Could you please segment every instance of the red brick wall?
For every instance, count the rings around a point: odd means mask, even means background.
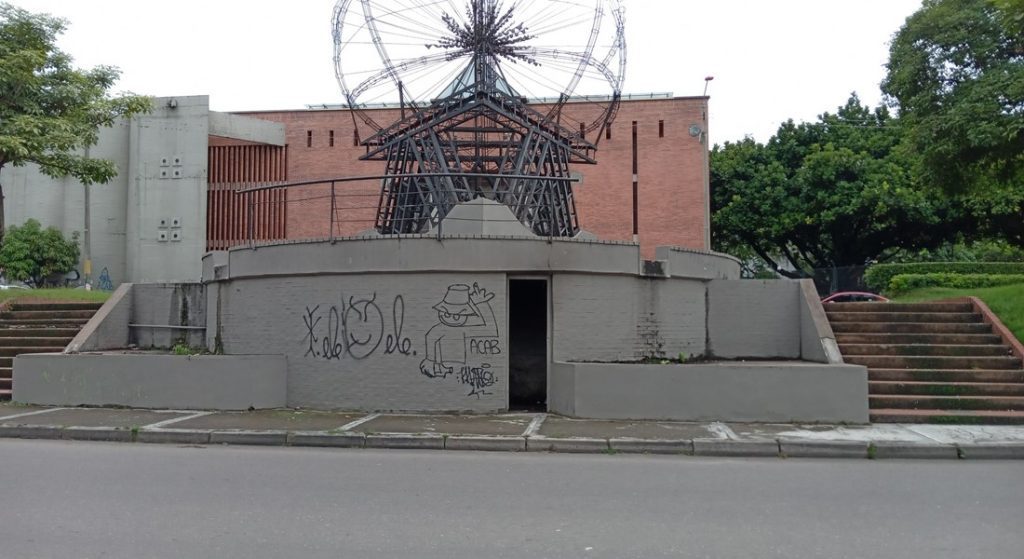
[[[706,250],[704,167],[706,159],[702,144],[688,133],[694,123],[707,131],[706,98],[676,98],[670,99],[624,101],[612,127],[610,140],[602,137],[598,146],[597,165],[577,165],[572,170],[583,174],[585,180],[575,188],[581,227],[602,239],[628,241],[632,239],[632,125],[635,120],[638,128],[639,236],[645,257],[653,257],[655,247],[669,245]],[[352,145],[354,125],[351,114],[342,110],[299,110],[242,114],[285,124],[288,146],[288,181],[363,175],[380,175],[383,171],[383,162],[362,162],[357,159],[366,149]],[[288,238],[325,238],[329,232],[329,190],[322,186],[292,189],[289,193]],[[354,183],[339,183],[336,235],[350,235],[373,227],[379,191],[379,180]],[[398,110],[374,110],[374,120],[388,124],[398,117]],[[357,120],[362,137],[369,136],[369,129]],[[664,137],[659,137],[659,124],[664,121]],[[334,133],[334,146],[328,145],[332,129]]]

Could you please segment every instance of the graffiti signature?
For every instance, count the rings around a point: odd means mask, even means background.
[[[306,356],[332,361],[347,358],[362,360],[374,355],[383,346],[383,355],[396,354],[414,357],[411,340],[403,334],[405,306],[402,295],[395,296],[391,306],[391,327],[386,336],[384,314],[376,301],[377,296],[375,292],[370,298],[357,299],[350,297],[346,300],[343,294],[341,307],[332,306],[323,311],[320,306],[306,307],[303,322],[306,332],[304,339],[307,343]]]

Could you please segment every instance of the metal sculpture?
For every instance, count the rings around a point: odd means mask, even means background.
[[[481,196],[507,205],[518,220],[538,235],[566,237],[579,233],[569,165],[593,163],[597,144],[618,109],[625,64],[624,11],[619,0],[468,0],[460,8],[458,0],[339,0],[334,11],[335,71],[349,108],[373,133],[360,143],[368,150],[360,159],[386,162],[375,228],[382,234],[423,234],[442,221],[455,205]],[[400,120],[384,127],[377,123],[366,109],[396,96]]]

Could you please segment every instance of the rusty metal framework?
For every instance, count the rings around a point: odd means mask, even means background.
[[[386,162],[375,226],[381,234],[418,234],[436,228],[457,204],[488,197],[509,207],[516,219],[538,235],[568,237],[580,231],[573,195],[570,164],[594,164],[597,145],[619,106],[625,59],[623,11],[618,0],[527,0],[505,3],[500,0],[467,0],[460,11],[456,1],[397,0],[393,2],[340,0],[335,9],[335,59],[338,78],[350,109],[372,132],[362,143],[367,151],[361,159]],[[378,125],[363,109],[389,88],[398,93],[401,119],[387,126]],[[351,67],[359,46],[372,46],[384,70],[359,72]],[[576,49],[542,44],[581,30],[586,31],[585,44]],[[529,105],[523,91],[536,99],[538,89],[547,102]],[[571,119],[563,109],[570,102],[575,103]],[[573,98],[581,86],[589,95]],[[391,53],[396,49],[408,54],[401,59]],[[603,94],[592,93],[596,83]]]

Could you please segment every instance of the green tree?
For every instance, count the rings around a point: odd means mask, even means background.
[[[997,195],[1000,189],[1020,189],[1024,179],[1024,0],[925,0],[922,8],[910,17],[896,35],[891,45],[887,76],[881,85],[892,106],[898,107],[912,145],[922,156],[922,178],[928,183],[952,192],[986,189],[986,196]],[[1019,207],[1015,218],[1023,218]]]
[[[787,277],[810,277],[814,269],[862,265],[871,260],[885,260],[903,249],[911,250],[931,247],[954,235],[962,222],[942,197],[928,196],[913,180],[918,158],[902,143],[904,135],[898,120],[883,107],[873,110],[862,105],[855,95],[834,114],[825,113],[815,122],[796,125],[791,121],[784,123],[766,145],[750,139],[713,148],[711,162],[713,244],[717,250],[742,254],[752,252]],[[785,260],[797,267],[795,271],[785,269]]]
[[[0,248],[0,265],[3,269],[4,276],[9,280],[26,281],[41,287],[46,279],[55,274],[64,274],[74,269],[79,257],[78,234],[74,233],[71,240],[66,240],[58,229],[51,227],[43,229],[38,221],[30,219],[22,227],[14,226],[10,227]]]
[[[44,174],[54,177],[71,176],[85,184],[104,183],[116,176],[118,170],[112,161],[89,158],[82,151],[97,142],[99,126],[111,126],[117,118],[148,111],[151,105],[150,98],[130,94],[111,96],[108,92],[120,75],[116,68],[105,66],[84,70],[73,68],[71,57],[56,47],[56,38],[66,29],[67,21],[44,14],[33,14],[6,3],[0,3],[0,169],[7,165],[18,166],[35,163]],[[0,235],[3,235],[4,195],[0,184]]]

